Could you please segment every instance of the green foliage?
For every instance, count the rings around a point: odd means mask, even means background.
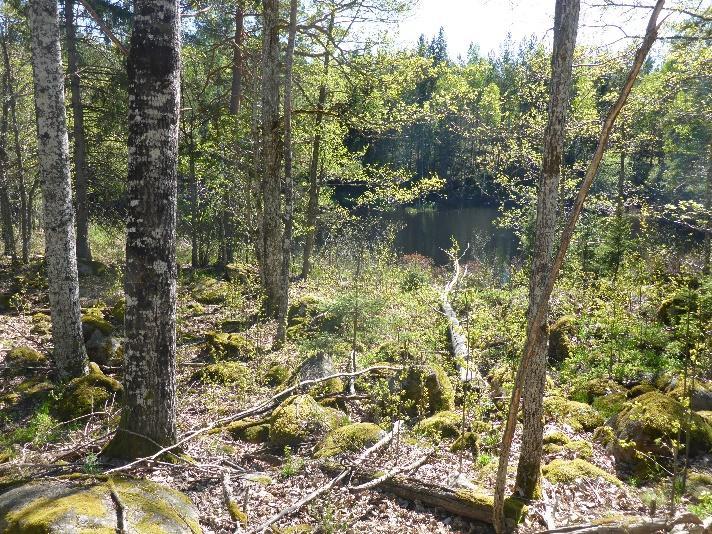
[[[294,455],[290,446],[286,445],[283,450],[284,461],[281,467],[280,472],[283,477],[287,478],[297,474],[304,468],[304,459]]]

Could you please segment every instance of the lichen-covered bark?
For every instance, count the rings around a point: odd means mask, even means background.
[[[279,88],[280,84],[279,65],[279,0],[263,0],[262,98],[262,148],[263,171],[261,187],[263,204],[262,211],[262,231],[260,236],[263,241],[261,263],[262,280],[265,293],[265,313],[272,318],[277,316],[286,296],[282,286],[282,274],[283,258],[282,243],[283,233],[280,167],[282,153],[281,146],[281,125],[279,109]]]
[[[87,199],[88,177],[86,158],[86,147],[84,131],[84,121],[79,72],[79,57],[76,41],[76,28],[74,18],[74,0],[65,0],[65,25],[67,48],[68,73],[70,80],[71,101],[73,125],[73,152],[74,160],[77,225],[77,256],[79,260],[90,261],[92,260],[88,236],[88,208]]]
[[[289,278],[291,267],[291,255],[293,231],[294,192],[293,173],[292,118],[292,108],[293,64],[296,35],[298,0],[290,0],[289,25],[287,47],[285,55],[284,112],[284,195],[285,200],[284,215],[284,226],[282,256],[282,278],[280,306],[278,314],[278,326],[276,338],[279,343],[283,342],[286,336],[286,332],[289,294]]]
[[[74,224],[74,211],[72,206],[67,129],[59,35],[57,4],[54,0],[32,0],[29,4],[35,103],[38,138],[38,153],[39,171],[44,201],[44,211],[45,249],[54,350],[54,359],[61,378],[84,375],[88,371],[87,358],[82,336]]]
[[[117,434],[104,452],[104,456],[131,459],[155,452],[162,447],[176,442],[175,358],[176,352],[176,258],[175,251],[180,60],[179,6],[177,0],[137,0],[134,4],[134,25],[128,61],[129,95],[129,151],[127,196],[128,206],[125,285],[126,299],[125,325],[126,333],[124,372],[124,404]]]
[[[521,496],[532,498],[539,482],[542,449],[543,427],[543,401],[545,382],[547,344],[546,327],[546,312],[539,323],[534,324],[536,308],[542,297],[553,260],[552,255],[556,230],[558,199],[558,187],[561,168],[566,116],[569,102],[573,56],[576,39],[580,6],[580,0],[557,0],[555,10],[554,39],[548,120],[544,136],[543,159],[538,191],[534,247],[529,288],[528,335],[532,337],[533,344],[532,357],[522,362],[523,437],[515,489]]]

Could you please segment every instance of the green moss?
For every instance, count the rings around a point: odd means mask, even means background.
[[[573,484],[578,478],[591,479],[602,478],[612,484],[619,486],[623,485],[617,477],[582,459],[578,458],[573,460],[556,459],[542,468],[543,476],[553,484]]]
[[[551,444],[564,445],[569,444],[571,440],[567,435],[562,432],[558,431],[554,431],[546,434],[543,438],[543,444]]]
[[[348,423],[348,417],[338,410],[322,407],[310,395],[300,395],[291,398],[281,404],[272,414],[269,436],[271,444],[281,450],[286,446],[294,446],[313,438],[317,438],[328,431]]]
[[[198,302],[204,304],[219,304],[226,301],[230,286],[228,283],[209,278],[205,278],[200,281],[193,290],[193,298]]]
[[[121,384],[116,380],[105,375],[95,363],[90,362],[88,375],[74,379],[68,384],[55,404],[54,410],[60,419],[65,421],[103,409],[105,403],[113,397],[120,397],[123,391]]]
[[[231,434],[234,439],[245,441],[252,443],[266,443],[269,439],[269,425],[263,420],[259,420],[255,421],[237,421],[228,425],[225,430]]]
[[[255,275],[254,269],[248,264],[234,262],[225,266],[224,271],[226,279],[229,281],[237,282],[243,284],[248,284]]]
[[[686,494],[696,499],[700,499],[705,495],[712,495],[712,472],[706,472],[691,470],[687,475]]]
[[[456,491],[457,497],[472,504],[473,508],[494,510],[494,500],[492,496],[469,489],[461,488]],[[526,515],[528,510],[523,501],[513,497],[505,498],[504,505],[504,514],[506,518],[517,523],[521,522]],[[492,513],[487,512],[483,515],[483,519],[490,520]]]
[[[546,397],[544,403],[544,408],[547,416],[570,426],[576,431],[591,431],[604,423],[603,417],[597,411],[587,404],[568,400],[562,397]]]
[[[616,436],[622,442],[614,447],[614,454],[618,461],[634,465],[646,463],[645,453],[663,457],[668,455],[668,447],[672,441],[677,439],[678,431],[688,423],[688,412],[683,405],[669,395],[655,391],[647,393],[627,402],[622,410],[614,419],[612,423]],[[712,450],[712,426],[700,416],[694,412],[689,415],[689,434],[690,454],[703,453]]]
[[[593,447],[589,442],[581,440],[574,440],[564,446],[564,449],[569,452],[576,457],[584,459],[588,459],[592,458],[593,454]]]
[[[208,384],[231,385],[243,390],[247,388],[251,371],[239,362],[217,362],[219,363],[209,364],[195,371],[191,376],[191,382],[199,382]]]
[[[109,316],[112,321],[117,324],[123,324],[125,317],[126,301],[124,296],[118,298],[109,311]]]
[[[626,393],[622,392],[617,393],[613,393],[599,397],[596,397],[593,402],[593,407],[606,419],[620,412],[628,398]]]
[[[314,386],[309,390],[309,394],[314,397],[321,397],[342,394],[345,389],[345,384],[341,378],[332,378]]]
[[[708,410],[701,410],[696,412],[696,413],[704,419],[710,424],[712,425],[712,411]]]
[[[590,404],[598,397],[600,397],[615,393],[622,393],[626,391],[624,387],[614,381],[601,378],[600,379],[588,380],[575,387],[570,396],[571,400]]]
[[[593,441],[607,447],[613,444],[617,439],[614,430],[609,426],[602,426],[597,428],[596,428],[593,434]]]
[[[409,412],[413,415],[425,413],[434,414],[441,411],[448,411],[454,409],[454,391],[451,381],[442,367],[436,364],[423,368],[411,368],[407,370],[401,384],[401,398],[411,406]]]
[[[413,430],[417,434],[436,439],[445,438],[456,438],[460,435],[460,431],[462,423],[462,416],[452,411],[442,411],[417,423]]]
[[[712,409],[712,382],[701,380],[696,380],[693,385],[688,379],[687,388],[686,392],[681,379],[678,385],[667,393],[671,396],[681,402],[685,399],[689,399],[689,406],[694,410],[708,410]]]
[[[473,459],[478,457],[480,453],[480,437],[478,433],[470,431],[468,431],[458,437],[452,445],[450,450],[452,452],[469,451],[472,455]]]
[[[15,347],[8,352],[6,356],[6,362],[10,373],[15,375],[32,373],[31,367],[46,367],[48,364],[48,358],[36,350],[25,346],[20,347]]]
[[[571,339],[575,332],[575,317],[571,316],[563,316],[551,325],[549,332],[548,357],[549,362],[556,364],[560,364],[570,356],[572,342]]]
[[[42,313],[35,313],[32,317],[32,324],[31,333],[36,335],[43,336],[51,334],[51,319],[49,315]]]
[[[315,456],[318,458],[334,456],[348,451],[353,452],[358,452],[378,442],[385,434],[384,430],[380,427],[372,423],[353,423],[337,428],[328,432],[324,439],[320,444]]]
[[[206,336],[206,341],[209,352],[214,359],[218,360],[226,358],[233,359],[249,360],[255,358],[258,353],[258,349],[255,343],[239,333],[229,333],[209,332]]]
[[[291,375],[291,371],[287,366],[282,364],[277,363],[270,366],[265,376],[265,383],[270,386],[274,387],[279,386],[287,382]]]
[[[81,319],[83,334],[85,341],[89,339],[96,330],[100,331],[105,336],[109,336],[113,331],[113,326],[100,315],[98,311],[91,311],[93,312],[84,314]]]
[[[646,393],[657,390],[652,384],[646,383],[641,383],[643,384],[638,384],[632,387],[628,392],[628,398],[635,398]]]

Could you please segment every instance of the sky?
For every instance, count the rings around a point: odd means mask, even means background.
[[[532,36],[551,42],[555,0],[420,0],[414,10],[400,23],[397,41],[404,46],[414,46],[420,33],[430,37],[436,34],[440,27],[444,27],[450,58],[455,59],[460,55],[465,58],[471,41],[479,45],[481,55],[487,56],[491,50],[496,52],[510,32],[515,41]],[[623,35],[619,29],[598,27],[606,23],[622,25],[628,35],[641,35],[645,27],[646,19],[650,12],[646,10],[637,10],[632,14],[621,12],[602,12],[600,8],[594,8],[583,5],[578,42],[584,44],[605,44],[618,40]]]

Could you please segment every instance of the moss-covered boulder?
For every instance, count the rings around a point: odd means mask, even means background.
[[[242,334],[234,333],[209,332],[206,336],[206,343],[209,354],[216,360],[227,359],[239,359],[244,361],[254,359],[258,354],[258,347],[254,342]]]
[[[480,453],[480,437],[479,433],[472,431],[467,431],[459,436],[453,443],[450,449],[453,452],[458,452],[462,451],[471,453],[473,459],[477,458]]]
[[[191,376],[191,382],[198,382],[208,384],[228,385],[237,387],[244,390],[248,385],[251,372],[248,368],[238,362],[229,362],[221,362],[210,364],[196,370]]]
[[[712,495],[712,471],[703,471],[694,469],[687,473],[686,494],[697,500],[701,499],[706,495]]]
[[[618,392],[594,398],[592,406],[606,419],[620,412],[628,399],[627,393],[623,392]]]
[[[291,371],[286,365],[275,363],[267,370],[264,380],[267,385],[274,387],[284,384],[288,381],[291,375]]]
[[[309,395],[299,395],[286,400],[278,407],[273,412],[270,423],[269,438],[271,444],[280,450],[287,446],[295,446],[312,439],[318,439],[329,431],[344,425],[348,423],[348,418],[344,413],[334,409],[321,406]]]
[[[677,440],[679,430],[688,423],[688,414],[683,405],[669,395],[656,391],[647,393],[627,402],[622,411],[611,419],[610,423],[615,433],[616,440],[611,446],[618,465],[626,470],[631,470],[638,474],[644,474],[651,461],[650,456],[656,457],[659,462],[670,455],[670,447],[673,440]],[[712,426],[695,412],[689,415],[689,442],[691,455],[712,451]]]
[[[335,456],[344,452],[358,452],[376,443],[385,435],[385,431],[376,424],[366,422],[349,424],[335,429],[328,432],[323,440],[319,445],[315,456],[319,458]]]
[[[202,304],[219,304],[225,302],[229,293],[231,288],[229,283],[210,278],[202,278],[195,286],[192,293],[194,300]]]
[[[500,398],[508,397],[513,387],[514,383],[516,370],[510,365],[504,364],[495,367],[489,372],[487,378],[490,384],[492,396],[497,399]]]
[[[622,386],[615,381],[603,378],[586,380],[577,385],[571,392],[570,398],[575,401],[590,404],[598,397],[602,397],[608,395],[618,393],[626,393],[626,388]]]
[[[107,337],[111,335],[113,331],[113,326],[106,320],[103,317],[97,310],[92,310],[91,312],[83,315],[81,319],[83,336],[85,343],[91,339],[95,334],[99,334],[104,337]]]
[[[571,442],[571,439],[567,435],[562,432],[558,431],[554,431],[548,433],[544,435],[543,440],[544,445],[552,444],[557,445],[565,445]]]
[[[668,393],[681,402],[684,397],[689,396],[691,409],[695,411],[712,411],[712,382],[701,380],[697,380],[693,383],[688,382],[686,392],[682,382]]]
[[[629,399],[635,398],[647,393],[657,390],[655,386],[649,383],[642,383],[634,386],[629,390],[627,395]]]
[[[549,339],[547,357],[551,364],[560,364],[570,356],[572,345],[572,338],[575,333],[575,317],[567,315],[560,318],[551,325],[549,331]]]
[[[450,379],[444,369],[436,364],[425,367],[411,367],[404,372],[399,384],[400,395],[406,406],[406,410],[410,415],[427,414],[435,414],[442,411],[448,411],[454,409],[454,390]]]
[[[233,438],[251,443],[266,443],[269,439],[269,423],[265,420],[258,420],[254,421],[237,421],[228,425],[225,429]]]
[[[616,486],[622,486],[621,482],[617,477],[590,463],[580,458],[572,460],[556,459],[543,467],[542,471],[545,478],[553,484],[573,484],[579,479],[595,479],[600,478]]]
[[[462,423],[462,415],[452,411],[442,411],[417,423],[413,429],[414,433],[428,437],[437,439],[442,438],[457,438],[460,434]]]
[[[545,414],[549,418],[568,425],[575,431],[591,431],[603,424],[604,418],[594,408],[587,404],[566,399],[562,397],[553,396],[545,398],[544,403]]]
[[[255,270],[251,265],[237,262],[233,262],[224,266],[224,273],[225,277],[228,281],[235,282],[242,284],[248,284],[257,277]]]
[[[117,497],[123,508],[123,531],[141,534],[167,533],[176,534],[197,534],[201,532],[196,508],[187,496],[172,488],[145,480],[116,478],[105,480],[49,480],[32,482],[15,488],[0,495],[0,532],[11,534],[91,533],[98,534],[113,534],[119,530],[115,500]]]
[[[89,260],[78,260],[77,264],[78,272],[79,276],[100,276],[105,274],[108,270],[107,265],[101,261],[95,260],[87,261]]]
[[[15,376],[35,374],[48,366],[48,361],[47,357],[31,347],[23,346],[13,348],[6,354],[6,373]]]
[[[60,420],[65,421],[88,414],[94,411],[100,411],[108,401],[119,398],[123,391],[121,384],[115,379],[107,376],[103,373],[96,363],[90,361],[88,374],[74,379],[67,385],[54,405],[54,411]]]
[[[90,360],[102,365],[120,366],[123,362],[124,349],[122,344],[119,340],[112,336],[105,336],[97,329],[85,344],[86,351]]]

